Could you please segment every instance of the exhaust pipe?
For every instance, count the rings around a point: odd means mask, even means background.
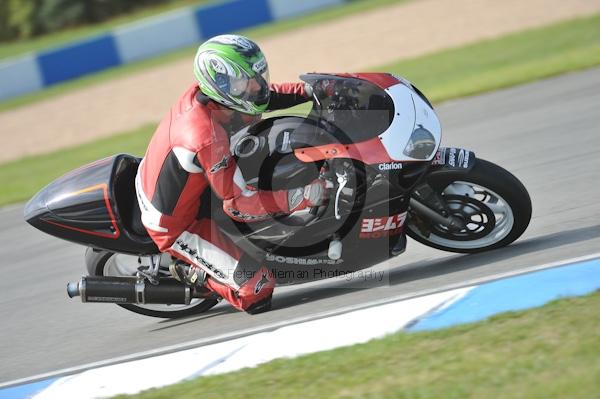
[[[67,286],[67,293],[70,299],[80,295],[82,302],[110,303],[125,304],[183,304],[188,305],[192,298],[192,291],[190,287],[184,285],[173,279],[160,279],[159,285],[146,284],[146,282],[135,277],[85,276],[78,282],[69,282]]]

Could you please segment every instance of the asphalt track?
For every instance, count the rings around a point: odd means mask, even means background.
[[[532,266],[600,252],[600,77],[599,68],[509,89],[446,103],[438,108],[444,131],[443,144],[473,149],[477,156],[498,163],[519,177],[531,193],[534,209],[531,225],[521,239],[509,247],[479,255],[458,255],[427,248],[411,240],[406,254],[376,267],[385,273],[382,283],[372,280],[361,283],[332,280],[278,289],[274,299],[274,310],[265,314],[252,316],[237,312],[223,303],[201,316],[167,321],[137,315],[108,304],[84,304],[66,297],[66,282],[77,280],[83,272],[83,248],[44,235],[22,222],[22,206],[9,207],[1,211],[0,252],[2,278],[0,282],[0,319],[2,323],[0,338],[0,383],[71,367],[176,345],[246,329],[259,329],[272,323],[311,317],[339,309],[399,296],[408,296],[525,269]]]

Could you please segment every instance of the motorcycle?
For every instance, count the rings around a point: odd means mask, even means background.
[[[430,247],[457,253],[476,253],[506,246],[521,236],[530,222],[532,207],[528,192],[518,179],[500,166],[479,158],[471,150],[441,146],[441,126],[433,107],[426,97],[408,80],[386,73],[308,74],[300,76],[312,89],[313,105],[307,116],[286,115],[267,118],[231,136],[231,152],[249,185],[262,190],[286,190],[302,187],[317,178],[325,180],[331,194],[329,200],[321,206],[287,215],[275,215],[269,220],[254,220],[251,215],[237,214],[245,223],[235,222],[222,211],[222,202],[208,190],[202,203],[210,207],[199,212],[209,213],[221,230],[243,250],[273,270],[279,284],[293,284],[357,272],[399,255],[406,249],[406,236]],[[85,302],[115,303],[130,311],[154,317],[173,318],[204,312],[216,305],[221,298],[180,283],[169,275],[168,266],[172,261],[169,255],[160,253],[143,226],[134,183],[140,158],[125,154],[119,154],[84,166],[57,179],[34,196],[25,206],[25,220],[41,231],[88,247],[85,258],[87,273],[80,281],[68,283],[67,292],[71,298],[78,296]]]

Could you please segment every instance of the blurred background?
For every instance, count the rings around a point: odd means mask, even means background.
[[[173,6],[185,4],[181,1],[165,0],[8,0],[0,3],[0,41],[21,40],[71,28],[94,24],[141,9],[147,9],[150,5],[169,4]]]

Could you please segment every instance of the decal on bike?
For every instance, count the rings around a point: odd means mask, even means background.
[[[382,163],[378,165],[378,169],[382,171],[399,170],[401,170],[403,168],[403,164],[398,162],[393,162],[389,163]]]
[[[264,272],[263,271],[261,280],[257,282],[257,283],[254,290],[254,293],[256,296],[269,281],[268,276],[266,272]]]
[[[340,264],[345,261],[342,259],[333,260],[328,258],[310,258],[288,257],[270,254],[266,254],[266,260],[268,261],[288,264],[301,265],[320,265],[318,264],[335,265]]]
[[[470,152],[465,150],[461,149],[459,153],[458,162],[459,166],[462,166],[463,168],[467,168],[468,166],[470,154]]]
[[[228,162],[230,157],[227,155],[223,157],[223,159],[216,164],[212,166],[209,172],[212,174],[216,173],[217,172],[222,169],[226,168],[228,166]]]
[[[468,169],[470,165],[471,157],[471,151],[466,150],[458,148],[448,148],[444,147],[439,149],[432,161],[431,165],[446,165],[451,167]]]
[[[431,163],[431,165],[444,165],[445,163],[445,156],[447,148],[443,147],[438,150]]]
[[[376,218],[365,218],[362,220],[359,238],[364,239],[379,238],[397,235],[401,233],[407,214],[406,212],[391,216],[387,216]]]

